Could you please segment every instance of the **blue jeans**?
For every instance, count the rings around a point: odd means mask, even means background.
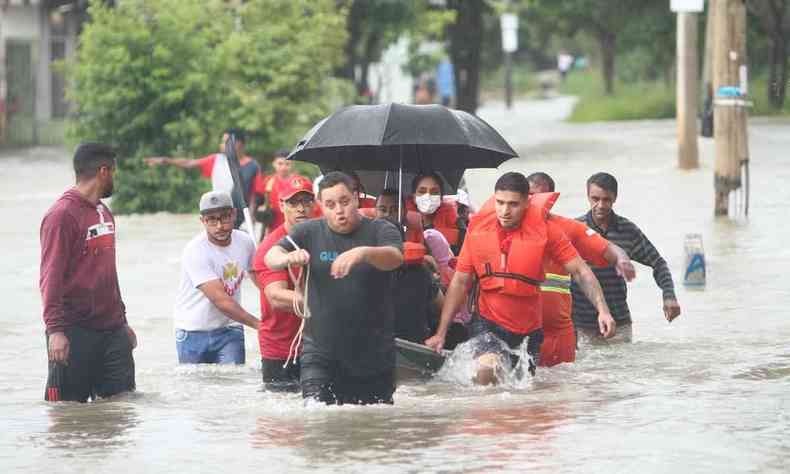
[[[211,363],[224,364],[245,364],[245,349],[243,328],[239,326],[231,326],[208,331],[188,331],[176,328],[176,346],[179,363],[186,364]]]

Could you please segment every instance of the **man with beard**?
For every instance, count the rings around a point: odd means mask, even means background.
[[[272,270],[265,263],[264,259],[269,250],[286,235],[297,224],[312,218],[315,201],[311,181],[301,176],[292,176],[284,182],[280,189],[280,205],[286,222],[270,232],[257,249],[253,264],[253,276],[260,290],[261,323],[258,335],[262,366],[262,375],[264,386],[268,389],[278,391],[296,391],[299,387],[298,347],[292,347],[301,322],[299,316],[294,313],[294,305],[303,306],[301,294],[296,292],[287,270]]]
[[[232,228],[236,218],[236,210],[229,194],[221,191],[209,191],[202,196],[199,203],[200,219],[204,229],[187,244],[182,256],[182,275],[174,312],[177,354],[180,363],[245,364],[243,325],[259,330],[259,320],[241,307],[241,284],[251,265],[255,250],[254,240],[247,233]]]
[[[304,345],[300,359],[300,379],[303,398],[330,404],[354,403],[358,404],[393,403],[395,358],[392,297],[392,272],[403,264],[403,243],[398,229],[385,220],[362,217],[357,210],[359,205],[351,178],[341,172],[330,172],[320,181],[318,196],[324,217],[298,224],[266,254],[265,261],[269,268],[304,267],[307,272]]]
[[[84,143],[78,146],[74,156],[76,185],[64,193],[49,210],[43,219],[40,230],[41,248],[40,283],[49,359],[49,374],[45,397],[46,401],[74,401],[85,402],[92,398],[107,397],[135,389],[135,375],[132,351],[136,346],[136,335],[127,323],[125,307],[121,297],[116,269],[115,246],[115,222],[109,208],[100,200],[112,196],[116,152],[108,146],[96,143]]]

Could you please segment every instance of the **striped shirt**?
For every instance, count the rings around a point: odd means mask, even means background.
[[[612,212],[610,216],[610,224],[606,230],[596,226],[590,211],[586,215],[578,217],[577,220],[584,222],[592,229],[599,233],[606,239],[622,248],[633,261],[653,268],[653,276],[657,284],[662,289],[664,299],[675,299],[674,286],[671,273],[666,263],[654,246],[636,225],[629,220]],[[627,288],[625,280],[617,274],[614,267],[591,268],[600,283],[608,306],[613,317],[618,325],[630,324],[631,317],[627,302]],[[577,327],[597,327],[597,310],[584,294],[578,284],[574,281],[571,286],[573,303],[572,316],[574,323]]]

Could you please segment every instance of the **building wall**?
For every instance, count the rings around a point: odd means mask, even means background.
[[[42,7],[38,6],[20,6],[10,5],[2,11],[3,24],[2,33],[6,38],[31,39],[38,39],[39,20],[40,12]]]
[[[31,93],[23,99],[32,103],[26,103],[24,108],[32,108],[32,115],[17,113],[9,110],[6,116],[6,130],[5,143],[15,145],[44,144],[53,144],[62,143],[64,126],[63,107],[53,103],[53,92],[59,95],[55,101],[63,99],[62,87],[55,87],[56,83],[63,83],[57,77],[53,77],[53,56],[52,43],[53,39],[64,43],[65,54],[67,58],[72,56],[76,48],[76,15],[65,12],[59,16],[62,20],[54,35],[51,23],[51,11],[39,2],[34,2],[30,5],[20,5],[13,1],[0,10],[0,97],[10,96],[3,89],[8,87],[13,71],[8,71],[6,63],[9,47],[30,43]],[[53,118],[53,110],[60,116]],[[14,108],[13,104],[7,103],[8,108]],[[19,74],[15,74],[18,82]]]

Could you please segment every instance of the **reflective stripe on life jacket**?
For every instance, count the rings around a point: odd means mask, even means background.
[[[476,275],[479,279],[480,290],[494,291],[513,296],[533,296],[538,294],[538,288],[544,281],[543,261],[547,238],[546,221],[548,212],[558,197],[560,193],[542,193],[531,196],[528,207],[522,219],[521,226],[514,232],[509,253],[504,255],[500,247],[496,212],[491,209],[487,212],[478,214],[471,225],[466,238],[473,240],[469,244]]]
[[[570,294],[571,278],[569,275],[563,275],[552,273],[545,273],[545,280],[540,286],[540,290],[543,292],[551,292],[571,295]]]

